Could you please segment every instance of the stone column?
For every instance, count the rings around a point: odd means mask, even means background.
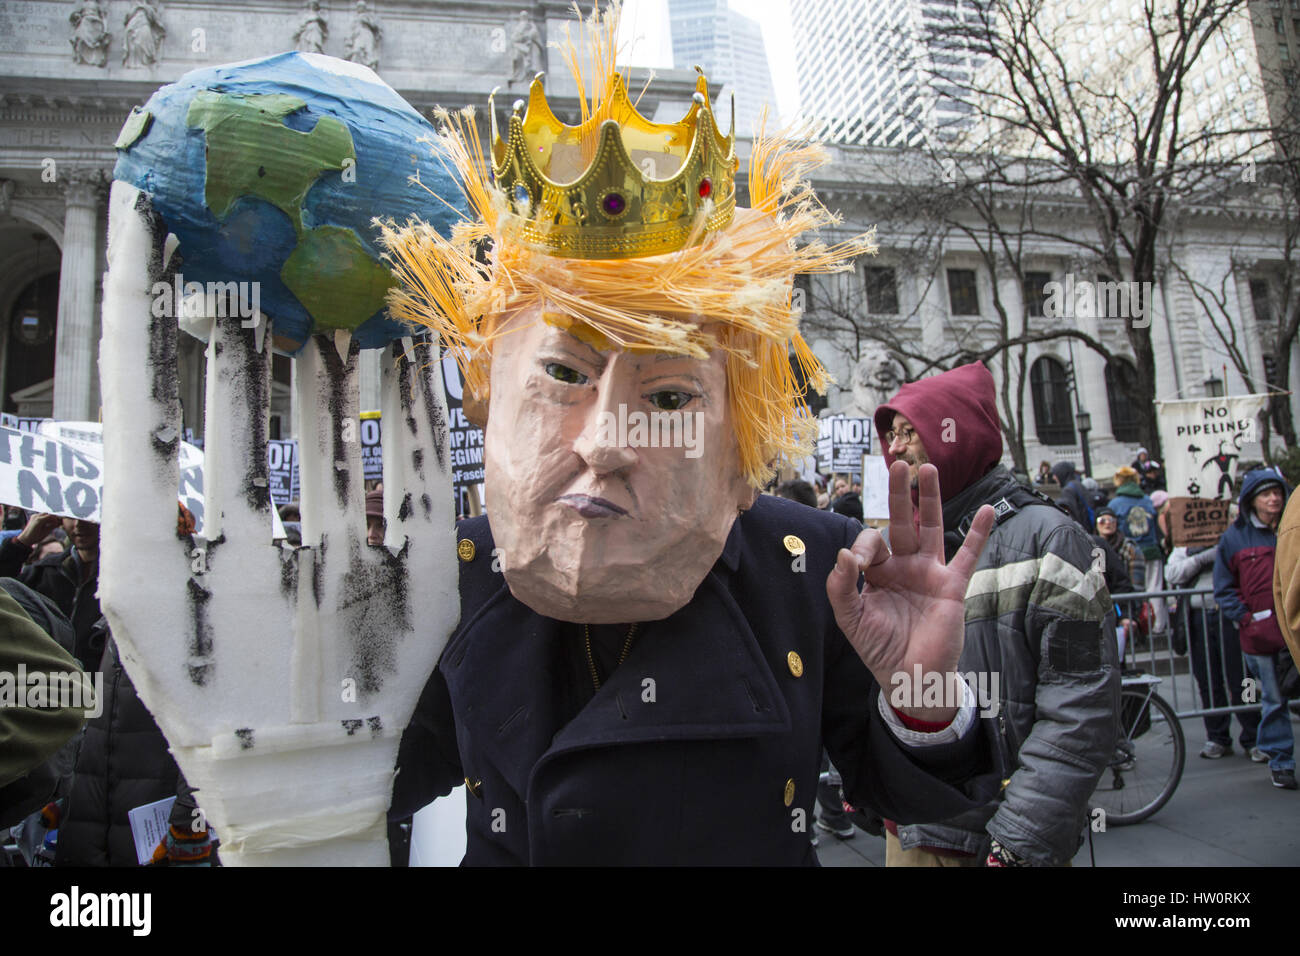
[[[62,420],[93,420],[94,364],[98,345],[95,335],[95,294],[98,209],[106,178],[100,169],[75,169],[65,174],[62,186],[66,204],[60,279],[56,348],[53,417]]]
[[[1011,340],[1019,337],[1025,332],[1026,316],[1023,285],[1020,272],[1016,269],[1014,264],[1000,255],[997,260],[994,282],[996,286],[997,296],[1006,312],[1007,316],[1006,339]],[[998,363],[1003,369],[1002,374],[1009,378],[1013,387],[1018,371],[1018,365],[1013,354],[1018,351],[1018,347],[1009,347],[1003,351]],[[996,320],[996,310],[990,303],[992,313]]]
[[[1253,392],[1267,392],[1264,359],[1264,351],[1275,351],[1276,328],[1261,329],[1257,321],[1250,286],[1250,273],[1258,260],[1233,256],[1231,260],[1231,278],[1236,295],[1226,302],[1229,322],[1236,318],[1232,312],[1237,312],[1239,316],[1235,324],[1243,330],[1241,349],[1253,382],[1249,383]]]
[[[921,331],[922,351],[929,357],[934,358],[944,354],[946,344],[946,328],[949,315],[946,293],[946,273],[942,265],[942,252],[930,252],[913,258],[905,267],[914,279]]]
[[[1088,440],[1093,444],[1114,441],[1109,408],[1109,396],[1105,376],[1106,363],[1103,357],[1080,341],[1074,341],[1073,354],[1077,363],[1075,384],[1080,408],[1090,414],[1092,425]],[[1100,320],[1097,315],[1079,316],[1076,311],[1075,319],[1078,330],[1097,340],[1101,340],[1101,322],[1123,323],[1121,318]],[[1098,275],[1096,261],[1076,259],[1068,263],[1076,284],[1082,281],[1096,282]],[[1099,312],[1103,303],[1097,303]],[[1070,355],[1069,346],[1064,350]]]
[[[1189,389],[1190,383],[1185,381],[1183,363],[1180,356],[1185,354],[1193,366],[1198,363],[1201,352],[1198,333],[1194,334],[1192,349],[1184,349],[1179,318],[1175,307],[1180,290],[1178,277],[1166,261],[1156,265],[1156,284],[1152,297],[1150,337],[1156,376],[1156,398],[1160,400],[1168,397],[1183,398],[1197,397]]]

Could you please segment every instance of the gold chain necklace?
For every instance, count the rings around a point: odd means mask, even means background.
[[[594,661],[591,644],[589,625],[583,624],[584,637],[587,660],[591,677],[596,691],[599,691],[601,684]],[[616,666],[621,665],[628,655],[636,634],[638,623],[633,623],[630,627]]]

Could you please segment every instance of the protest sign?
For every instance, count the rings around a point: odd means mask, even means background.
[[[883,455],[864,455],[861,460],[862,474],[862,487],[861,500],[863,508],[864,519],[889,519],[888,502],[888,466]]]
[[[457,513],[461,515],[475,514],[481,510],[484,475],[484,435],[481,429],[469,422],[463,411],[463,382],[454,359],[449,355],[444,355],[442,369],[448,409],[450,461],[457,504]],[[478,500],[476,504],[471,504],[471,494]]]
[[[819,433],[817,452],[819,469],[824,473],[838,473],[855,474],[861,466],[863,456],[871,453],[873,422],[868,418],[850,418],[843,416],[830,416],[819,420]]]
[[[369,411],[360,413],[360,433],[363,474],[365,480],[381,480],[383,476],[381,415],[379,411]]]
[[[51,419],[36,417],[21,417],[6,413],[0,413],[0,426],[7,427],[26,432],[37,432],[42,423],[51,421]]]
[[[31,432],[22,432],[14,428],[0,426],[0,503],[18,506],[30,512],[41,512],[98,522],[102,487],[102,463],[69,444]]]
[[[1245,446],[1258,442],[1258,416],[1268,402],[1265,394],[1160,402],[1156,403],[1165,459],[1163,463],[1170,500],[1170,534],[1174,546],[1212,545],[1227,527],[1237,468]]]
[[[65,422],[44,419],[36,421],[36,431],[23,432],[11,427],[0,426],[0,504],[16,505],[26,510],[101,522],[100,505],[103,484],[102,425],[97,422]],[[195,516],[196,534],[202,534],[204,527],[203,452],[187,442],[180,442],[178,500]],[[273,515],[273,533],[284,536],[277,516]]]
[[[267,448],[268,462],[268,474],[272,503],[277,508],[299,498],[299,478],[297,448],[297,440],[269,440]]]
[[[1156,402],[1165,460],[1164,465],[1169,495],[1182,497],[1230,498],[1236,474],[1236,466],[1245,444],[1258,442],[1258,415],[1267,402],[1266,394],[1178,401]]]
[[[1181,498],[1169,498],[1169,526],[1172,540],[1176,546],[1197,547],[1213,547],[1229,523],[1231,501],[1224,499]]]

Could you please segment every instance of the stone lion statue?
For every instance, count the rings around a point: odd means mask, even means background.
[[[860,357],[851,374],[851,398],[840,411],[848,417],[872,418],[876,408],[894,396],[905,380],[905,374],[901,364],[882,343],[868,342],[861,348]]]

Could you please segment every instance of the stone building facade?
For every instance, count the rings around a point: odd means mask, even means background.
[[[547,48],[573,20],[567,0],[528,2],[377,0],[225,0],[6,0],[0,7],[0,405],[6,412],[71,419],[99,418],[97,355],[105,257],[107,185],[115,162],[114,142],[127,114],[159,87],[192,69],[300,48],[377,63],[378,74],[427,117],[436,105],[483,104],[495,86],[502,112],[555,53]],[[853,275],[811,288],[807,319],[818,352],[842,384],[828,397],[832,411],[849,405],[855,367],[868,358],[885,381],[924,374],[924,357],[978,350],[1004,333],[991,319],[994,284],[1014,323],[1040,323],[1018,277],[1003,267],[990,270],[973,245],[954,233],[918,255],[923,223],[882,223],[882,254]],[[1179,215],[1151,318],[1160,397],[1255,391],[1268,362],[1290,361],[1293,381],[1300,381],[1300,356],[1271,354],[1271,295],[1284,225],[1266,204],[1251,205],[1248,195],[1233,212],[1189,209]],[[1088,349],[1059,340],[1029,346],[1024,365],[1012,362],[1013,382],[1023,368],[1028,461],[1082,457],[1073,417],[1076,403],[1092,416],[1090,443],[1094,463],[1127,463],[1135,449],[1122,399],[1117,401],[1103,361]],[[818,180],[822,199],[845,216],[844,230],[858,231],[883,219],[900,153],[868,148],[843,148]],[[1252,382],[1245,382],[1224,356],[1222,343],[1177,267],[1226,292],[1227,317],[1248,358]],[[1039,243],[1027,250],[1024,267],[1048,279],[1098,277],[1074,245]],[[661,70],[641,109],[660,121],[681,118],[689,101],[693,75]],[[185,425],[202,435],[203,345],[182,335],[181,371]],[[272,433],[286,436],[292,431],[292,362],[276,357]],[[546,84],[561,116],[573,123],[576,93],[559,63]],[[1112,350],[1128,352],[1121,322],[1096,318],[1077,320]],[[369,353],[362,369],[362,407],[378,408],[378,353]],[[1080,211],[1064,201],[1043,208],[1066,231],[1078,226]],[[890,354],[878,341],[890,338],[901,347]],[[634,71],[632,87],[640,89],[645,71]],[[1008,374],[1003,362],[992,362],[998,377]]]
[[[880,255],[861,262],[855,274],[820,278],[807,288],[806,336],[838,382],[828,397],[828,411],[852,410],[855,373],[861,383],[884,364],[909,379],[937,372],[1023,332],[1042,332],[1066,324],[1097,339],[1123,363],[1133,359],[1122,316],[1068,314],[1054,318],[1041,293],[1046,283],[1059,282],[1061,293],[1086,281],[1105,294],[1108,275],[1080,249],[1090,221],[1088,211],[1067,195],[1034,198],[1034,221],[1040,234],[1055,233],[1060,239],[1026,238],[1018,271],[1000,255],[992,265],[968,233],[899,215],[900,169],[926,161],[902,152],[859,147],[835,147],[832,164],[819,175],[819,198],[843,216],[846,235],[879,225]],[[1170,210],[1163,255],[1148,311],[1158,400],[1266,392],[1270,366],[1287,361],[1292,383],[1300,381],[1300,347],[1280,355],[1277,340],[1286,216],[1261,187],[1243,183],[1230,204]],[[1094,474],[1103,479],[1134,458],[1139,445],[1131,409],[1115,378],[1128,370],[1111,368],[1097,351],[1062,338],[1028,344],[1024,358],[1005,351],[988,362],[999,385],[1020,382],[1026,457],[1031,471],[1040,461],[1083,460],[1076,415],[1081,409],[1090,416],[1089,448]],[[1239,349],[1248,373],[1244,377],[1228,354],[1225,337]],[[1020,203],[1005,204],[1007,230],[1022,218]],[[995,287],[1007,317],[1005,328],[994,306]],[[1289,396],[1293,416],[1300,420],[1300,395]],[[1242,455],[1255,458],[1262,449],[1246,447]]]

